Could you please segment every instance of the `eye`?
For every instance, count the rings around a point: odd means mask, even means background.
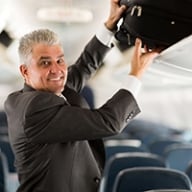
[[[58,64],[63,65],[65,64],[64,58],[62,57],[58,59],[57,62]]]
[[[45,67],[51,65],[51,61],[49,60],[42,60],[40,63],[40,65]]]

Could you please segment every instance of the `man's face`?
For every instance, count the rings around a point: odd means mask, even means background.
[[[38,44],[33,47],[31,64],[25,65],[21,65],[20,70],[22,74],[25,79],[26,83],[35,89],[45,91],[52,92],[55,94],[60,95],[64,88],[67,78],[67,66],[64,60],[64,54],[62,49],[60,45],[54,45],[50,46],[43,44]]]

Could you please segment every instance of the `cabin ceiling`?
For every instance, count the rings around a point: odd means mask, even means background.
[[[99,0],[95,1],[91,0],[40,0],[36,1],[32,0],[0,0],[0,15],[1,19],[0,24],[0,32],[6,31],[13,40],[9,45],[0,44],[0,101],[2,103],[9,92],[22,87],[23,80],[19,74],[19,61],[17,53],[18,39],[24,34],[34,29],[41,28],[49,28],[58,33],[63,43],[65,53],[66,61],[70,64],[74,63],[88,40],[93,36],[107,16],[110,4],[110,0]],[[184,44],[180,44],[181,47],[177,46],[172,49],[166,51],[155,60],[143,78],[144,86],[145,90],[158,90],[180,89],[186,87],[191,90],[192,80],[192,56],[191,52],[192,48],[192,38],[190,37]],[[130,49],[122,53],[116,46],[106,57],[105,62],[105,66],[91,82],[94,87],[94,89],[101,93],[98,97],[98,105],[112,93],[124,75],[128,73],[132,49]],[[41,19],[38,14],[40,10],[47,8],[51,9],[58,8],[67,8],[86,10],[91,12],[92,16],[87,22],[83,21],[70,22],[62,21],[61,18],[56,15],[58,20],[50,21],[50,15],[48,15],[48,19],[46,21],[45,12]],[[62,12],[61,17],[65,14]],[[97,78],[97,76],[102,78]]]

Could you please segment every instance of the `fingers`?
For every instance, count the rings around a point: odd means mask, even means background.
[[[154,51],[153,51],[149,53],[148,52],[149,58],[151,61],[155,58],[155,57],[159,55],[159,53]]]
[[[147,69],[150,64],[151,64],[153,59],[158,55],[158,52],[151,50],[147,49],[147,46],[144,46],[144,48],[142,48],[142,41],[138,38],[136,38],[134,50],[133,55],[131,62],[131,69],[130,74],[135,76],[139,78],[140,78]]]
[[[135,49],[133,57],[139,59],[139,58],[141,55],[141,51],[142,43],[140,39],[138,38],[136,38],[135,43]]]
[[[109,15],[105,23],[105,25],[107,28],[108,29],[112,31],[116,30],[117,28],[117,24],[122,16],[123,12],[124,12],[125,8],[124,6],[120,6],[119,1],[120,0],[111,0],[110,11],[109,10]]]
[[[119,4],[120,0],[113,0],[111,1],[117,4]]]
[[[124,5],[121,5],[120,8],[123,12],[124,11],[128,8]]]
[[[157,48],[158,49],[150,49],[146,46],[148,45],[144,45],[143,49],[142,47],[142,43],[141,39],[137,38],[136,37],[135,44],[135,54],[137,54],[137,57],[145,54],[152,53],[153,56],[153,53],[156,55],[161,52],[161,50]]]

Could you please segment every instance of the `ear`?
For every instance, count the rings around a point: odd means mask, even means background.
[[[27,65],[23,64],[21,65],[20,66],[20,71],[22,75],[24,78],[25,80],[28,75],[28,69]]]

